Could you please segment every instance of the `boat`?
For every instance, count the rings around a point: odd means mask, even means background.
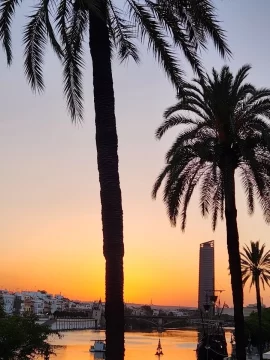
[[[202,337],[197,346],[196,352],[197,354],[197,360],[223,360],[228,357],[227,346],[225,335],[225,332],[223,328],[222,323],[215,322],[207,323],[207,328],[203,333]]]
[[[160,356],[164,355],[163,354],[161,343],[159,338],[157,349],[155,355],[159,357],[160,359]]]
[[[89,351],[92,352],[104,352],[106,351],[106,347],[105,340],[94,340],[94,345],[91,345]]]
[[[223,306],[220,310],[220,306],[216,308],[215,304],[217,300],[217,296],[213,295],[210,298],[211,302],[209,303],[208,300],[204,306],[204,310],[205,311],[201,310],[202,327],[202,331],[201,338],[197,345],[196,353],[197,357],[197,360],[224,360],[228,358],[227,345],[224,328],[221,319],[221,315],[223,311],[225,304]]]
[[[94,357],[94,360],[104,360],[105,358],[105,352],[95,352],[93,353]]]

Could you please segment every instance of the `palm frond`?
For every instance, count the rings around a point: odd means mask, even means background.
[[[243,188],[244,188],[245,194],[247,199],[247,203],[248,209],[250,215],[254,213],[254,181],[253,177],[250,173],[249,168],[245,165],[247,164],[240,164],[240,168],[241,172],[240,174]]]
[[[241,85],[245,79],[248,75],[249,72],[251,68],[251,66],[247,64],[243,66],[238,70],[238,71],[234,79],[232,87],[232,96],[234,96],[234,98],[239,91]]]
[[[171,128],[177,125],[198,125],[199,121],[196,121],[196,119],[193,119],[189,117],[182,115],[171,115],[169,119],[164,121],[162,125],[156,130],[156,138],[159,139]]]
[[[269,288],[270,284],[270,281],[269,283],[270,279],[270,274],[268,270],[267,272],[269,273],[267,274],[264,272],[262,273],[261,278],[263,284],[263,288],[265,291],[265,283]]]
[[[172,226],[176,226],[178,214],[179,214],[179,209],[182,199],[182,195],[186,185],[187,176],[187,172],[188,171],[184,172],[180,169],[189,168],[189,164],[188,161],[178,166],[174,166],[174,164],[169,164],[168,168],[169,170],[167,175],[166,182],[163,193],[163,200],[166,206],[168,215]]]
[[[250,96],[253,96],[256,92],[256,87],[249,83],[245,83],[245,84],[239,87],[236,92],[234,95],[233,88],[231,92],[231,97],[236,99],[235,100],[236,105],[239,105],[243,110],[243,104],[241,101],[246,98]]]
[[[242,282],[244,287],[246,283],[249,279],[250,278],[249,275],[246,275],[246,276],[242,274]]]
[[[134,24],[132,24],[125,19],[122,15],[120,10],[116,8],[113,3],[109,0],[110,10],[110,18],[109,16],[110,21],[111,37],[113,39],[115,48],[118,48],[118,52],[121,63],[126,60],[131,57],[137,64],[140,60],[138,53],[138,49],[134,43],[136,33]]]
[[[182,98],[178,103],[171,107],[167,109],[164,113],[164,117],[167,118],[174,112],[177,111],[189,111],[197,116],[206,122],[211,122],[213,127],[214,125],[213,118],[214,118],[212,110],[204,101],[204,100],[200,98],[195,96],[195,94],[194,93],[191,97],[187,92],[184,87],[182,91]]]
[[[197,41],[201,47],[204,47],[208,36],[213,40],[215,46],[223,57],[231,56],[231,52],[227,44],[226,39],[225,32],[221,28],[217,19],[216,10],[213,4],[210,0],[199,0],[201,1],[193,0],[184,1],[182,0],[170,0],[169,5],[176,13],[180,20],[182,20],[184,24],[190,24],[187,28],[192,40],[197,39]],[[167,1],[163,1],[163,3]]]
[[[269,267],[269,270],[266,271],[270,271],[270,251],[269,249],[266,253],[261,255],[261,263],[264,267],[265,266]],[[264,246],[265,248],[265,243]]]
[[[60,60],[62,59],[63,55],[63,51],[56,37],[50,18],[51,14],[50,7],[50,1],[48,0],[43,0],[44,2],[45,20],[47,32],[51,45],[55,53]]]
[[[176,226],[181,202],[184,189],[185,186],[184,181],[185,177],[183,176],[182,176],[175,182],[173,186],[170,187],[170,190],[166,196],[164,196],[164,201],[166,205],[167,209],[168,216],[170,220],[170,222],[172,226]]]
[[[60,0],[59,4],[57,8],[55,20],[56,24],[56,28],[59,34],[60,34],[61,42],[65,46],[66,50],[67,51],[71,51],[67,33],[68,23],[70,21],[70,17],[72,16],[73,7],[72,7],[70,2],[66,0]]]
[[[60,0],[56,13],[56,28],[60,36],[61,42],[63,45],[63,57],[62,61],[63,67],[63,72],[64,92],[67,102],[67,107],[71,117],[72,121],[81,120],[83,116],[83,103],[82,80],[82,68],[84,67],[82,42],[87,20],[86,13],[82,6],[73,6],[72,3],[66,0]]]
[[[257,197],[261,206],[263,213],[265,221],[268,223],[270,222],[270,211],[269,190],[269,185],[268,181],[265,180],[269,180],[269,177],[266,176],[264,168],[256,159],[253,155],[247,152],[246,151],[246,156],[248,156],[248,158],[247,163],[250,169],[250,172],[254,179],[254,183]]]
[[[212,189],[213,192],[212,197],[212,230],[215,231],[216,229],[218,217],[219,215],[222,221],[223,220],[223,216],[224,208],[223,210],[224,204],[224,198],[223,181],[222,174],[220,171],[219,174],[215,174],[217,172],[217,168],[218,167],[214,166],[213,171],[214,172],[215,183]]]
[[[170,162],[172,157],[175,156],[176,153],[187,145],[185,142],[194,138],[195,138],[196,135],[198,131],[198,127],[192,127],[190,126],[180,133],[171,147],[168,151],[166,155],[166,161],[169,162]]]
[[[46,43],[47,43],[46,20],[46,11],[44,7],[44,3],[42,2],[37,6],[35,8],[35,12],[29,16],[29,22],[25,27],[23,37],[23,41],[25,48],[24,53],[25,59],[24,63],[25,73],[29,83],[33,91],[41,91],[44,89],[43,72],[42,68]]]
[[[133,19],[134,23],[138,24],[138,32],[140,33],[141,41],[144,42],[146,35],[148,39],[148,48],[151,48],[155,57],[156,57],[158,61],[163,67],[168,77],[176,88],[181,88],[185,82],[183,78],[184,74],[180,68],[176,57],[173,52],[172,48],[162,31],[162,29],[159,23],[149,11],[149,9],[141,4],[135,0],[127,0],[129,5],[129,11],[131,19]]]
[[[157,193],[162,183],[162,182],[167,175],[169,171],[170,167],[167,165],[160,174],[157,179],[153,187],[152,194],[152,198],[155,199],[156,199]]]
[[[197,49],[201,48],[206,49],[206,37],[198,23],[195,23],[194,20],[189,12],[190,5],[185,1],[176,1],[158,0],[157,3],[160,6],[166,11],[170,10],[176,14],[178,22],[179,22],[180,26],[187,35],[192,45]]]
[[[227,43],[225,34],[224,30],[220,27],[217,19],[216,10],[211,1],[207,0],[195,1],[197,0],[190,0],[191,8],[191,12],[193,16],[195,23],[199,23],[202,29],[213,41],[215,46],[220,53],[222,57],[231,57],[232,54]]]
[[[21,0],[1,0],[0,3],[0,39],[2,43],[4,50],[6,54],[7,62],[8,65],[11,65],[12,61],[12,52],[11,31],[11,26],[16,7],[21,3]]]
[[[209,213],[212,201],[213,191],[213,187],[215,187],[216,183],[214,180],[214,177],[212,165],[209,165],[208,171],[205,174],[202,178],[200,190],[200,204],[201,212],[202,216],[206,216]]]
[[[187,213],[187,209],[195,188],[198,184],[201,178],[205,171],[205,165],[202,161],[198,160],[198,164],[193,167],[193,170],[192,174],[190,174],[188,183],[187,184],[186,189],[183,196],[183,203],[181,215],[181,230],[184,231],[186,227]]]
[[[64,88],[64,93],[66,97],[69,112],[73,121],[80,120],[83,118],[83,95],[82,72],[83,67],[84,69],[83,48],[83,39],[87,24],[87,17],[88,15],[86,11],[81,9],[74,9],[65,36],[65,43],[63,66]]]
[[[166,206],[168,215],[172,226],[176,226],[178,216],[183,197],[184,197],[187,185],[189,181],[191,174],[194,174],[194,169],[199,165],[197,159],[193,159],[192,157],[184,156],[184,158],[181,158],[181,162],[180,165],[176,159],[167,166],[169,170],[167,174],[166,183],[164,187],[163,200]]]
[[[204,76],[204,71],[201,62],[201,60],[198,55],[197,50],[196,44],[193,43],[190,37],[182,27],[182,25],[174,11],[173,7],[168,6],[164,6],[164,4],[159,4],[150,0],[146,0],[146,3],[152,11],[167,32],[169,33],[173,40],[175,46],[179,47],[183,52],[186,58],[197,75],[203,78]]]

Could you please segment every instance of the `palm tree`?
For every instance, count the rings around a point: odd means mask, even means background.
[[[195,187],[199,185],[200,197],[200,208],[203,216],[211,213],[213,230],[215,230],[218,217],[223,218],[225,212],[229,261],[234,308],[235,332],[237,347],[237,360],[246,359],[244,337],[243,296],[236,203],[235,198],[235,175],[238,170],[247,199],[248,210],[251,215],[254,211],[254,197],[257,197],[262,207],[265,220],[270,223],[270,206],[269,197],[270,175],[270,118],[270,89],[257,89],[252,85],[244,81],[251,67],[247,65],[242,67],[234,77],[227,66],[223,67],[220,73],[213,69],[212,78],[208,75],[203,79],[197,79],[185,86],[184,95],[179,94],[177,103],[165,111],[165,121],[157,130],[156,135],[159,140],[168,129],[177,125],[182,125],[180,133],[166,155],[166,165],[158,177],[154,186],[152,194],[155,199],[162,182],[165,182],[163,197],[171,224],[175,227],[179,216],[182,230],[186,228],[187,209]]]
[[[270,251],[265,252],[265,243],[261,247],[259,241],[254,242],[251,240],[249,248],[246,244],[243,248],[243,252],[241,252],[241,261],[243,281],[244,286],[250,278],[250,287],[255,286],[256,291],[257,309],[258,313],[259,329],[259,338],[262,342],[262,309],[260,289],[260,281],[265,290],[265,285],[270,286],[269,279],[270,281]],[[261,341],[259,343],[260,360],[263,360],[262,351],[263,350]]]
[[[104,254],[106,261],[106,323],[107,359],[122,359],[124,349],[123,265],[124,248],[123,235],[123,215],[118,166],[118,143],[115,114],[115,103],[111,63],[114,51],[122,62],[131,56],[138,63],[139,56],[135,41],[147,42],[154,55],[173,84],[178,87],[183,85],[183,73],[177,61],[173,51],[176,47],[180,48],[193,69],[200,75],[203,71],[197,49],[206,47],[207,39],[211,38],[222,56],[230,54],[223,31],[218,24],[214,7],[211,0],[162,0],[150,1],[126,0],[125,11],[115,5],[112,0],[40,0],[35,6],[27,24],[23,31],[23,40],[25,48],[25,58],[24,63],[25,73],[30,85],[34,91],[42,91],[44,87],[42,68],[47,39],[63,64],[63,74],[64,92],[72,121],[83,119],[83,105],[82,72],[84,65],[84,42],[87,37],[92,58],[96,132],[96,140],[102,214]],[[12,62],[11,39],[11,23],[20,0],[0,0],[0,38],[7,57],[8,65]]]

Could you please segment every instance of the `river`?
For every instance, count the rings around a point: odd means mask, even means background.
[[[160,337],[162,347],[164,355],[161,360],[196,360],[195,352],[198,336],[196,330],[171,330],[161,334],[153,333],[129,332],[125,334],[125,360],[152,360],[156,359],[155,353],[159,337]],[[101,355],[89,353],[90,344],[93,344],[92,340],[99,339],[104,339],[105,335],[103,331],[84,330],[82,331],[72,331],[63,333],[63,337],[60,339],[55,339],[51,342],[56,345],[62,345],[62,348],[57,349],[57,357],[52,357],[52,360],[97,360],[102,359],[102,353]],[[226,333],[229,354],[230,352],[230,333]]]

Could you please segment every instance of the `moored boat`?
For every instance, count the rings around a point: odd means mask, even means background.
[[[106,344],[104,340],[95,340],[94,343],[94,345],[91,345],[89,351],[92,352],[105,352],[106,350]]]
[[[202,337],[197,346],[196,352],[197,354],[197,360],[223,360],[228,357],[227,346],[225,335],[225,332],[221,323],[209,323],[207,328],[204,332]]]
[[[220,306],[220,299],[219,302],[219,306],[215,306],[218,298],[215,294],[215,289],[210,297],[210,304],[208,300],[208,296],[206,296],[206,302],[204,305],[204,312],[201,308],[202,328],[202,335],[200,341],[198,342],[196,352],[197,356],[197,360],[224,360],[228,358],[227,345],[223,324],[221,320],[221,316],[225,305],[225,302],[222,308]],[[216,290],[221,292],[222,290]]]

